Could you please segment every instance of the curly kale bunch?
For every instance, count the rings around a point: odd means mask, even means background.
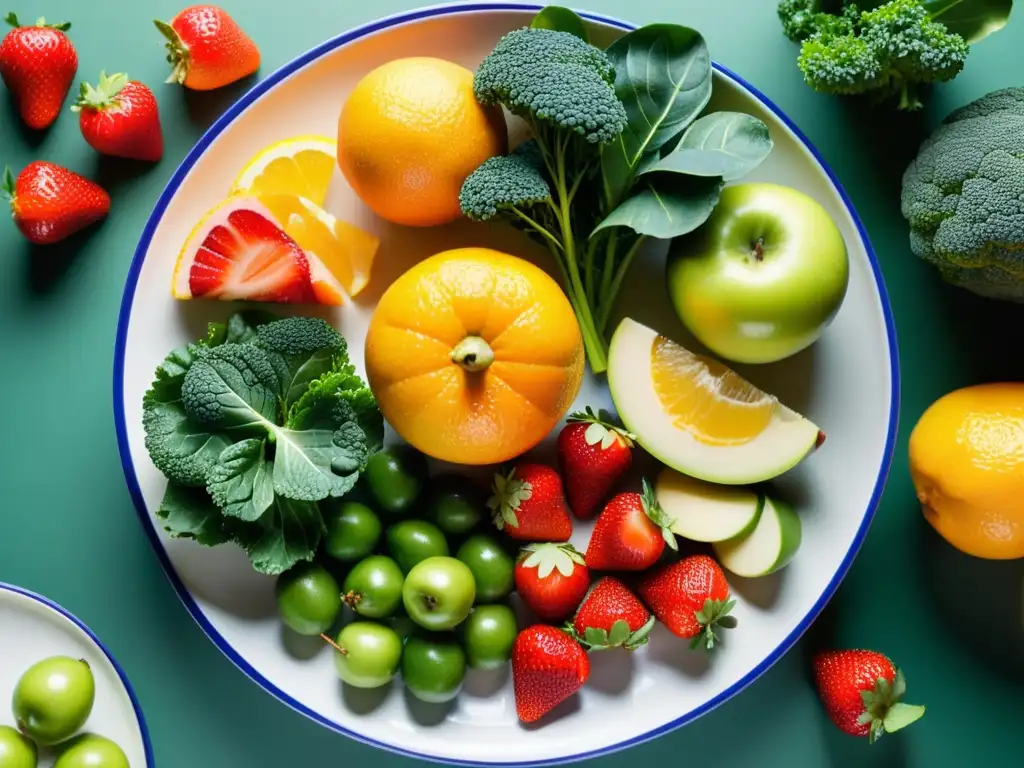
[[[871,10],[862,11],[853,3],[827,5],[821,0],[781,0],[778,11],[784,32],[792,41],[801,43],[798,65],[807,84],[818,92],[835,95],[866,95],[877,101],[896,99],[900,110],[913,110],[921,107],[919,92],[922,86],[951,80],[962,71],[969,49],[968,41],[931,17],[922,0],[893,0]]]

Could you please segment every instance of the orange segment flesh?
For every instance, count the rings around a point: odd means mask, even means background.
[[[664,337],[658,336],[652,346],[651,371],[654,388],[663,407],[676,426],[687,431],[697,440],[712,445],[734,445],[746,443],[758,436],[770,423],[777,404],[776,399],[758,389],[723,364],[693,353]]]

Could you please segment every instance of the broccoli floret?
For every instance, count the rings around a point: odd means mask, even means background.
[[[782,23],[784,34],[794,42],[801,43],[820,31],[833,36],[852,33],[860,16],[859,8],[854,3],[844,3],[839,0],[781,0],[778,7],[778,15]]]
[[[286,355],[305,355],[317,349],[333,349],[347,354],[347,342],[336,329],[324,320],[314,317],[295,316],[279,319],[260,326],[256,329],[257,343],[264,348]]]
[[[460,204],[463,212],[468,218],[479,221],[489,220],[501,212],[513,210],[524,214],[531,206],[551,200],[551,188],[543,174],[543,159],[535,140],[530,140],[520,145],[511,155],[494,157],[487,160],[466,179],[460,193]]]
[[[476,98],[484,105],[502,104],[511,112],[535,124],[544,122],[559,130],[573,131],[593,143],[606,143],[619,136],[626,124],[625,109],[614,93],[614,69],[606,53],[570,33],[536,28],[521,28],[505,34],[477,69],[474,80]]]
[[[910,226],[910,242],[913,253],[937,267],[945,279],[981,295],[1024,303],[1024,88],[1014,87],[993,92],[951,113],[922,145],[903,177],[901,209]]]
[[[948,81],[959,75],[970,49],[963,37],[948,30],[943,24],[932,20],[920,0],[892,0],[870,11],[858,12],[853,4],[845,6],[839,16],[815,11],[813,0],[786,0],[779,8],[786,34],[803,42],[797,63],[807,84],[816,91],[834,95],[869,95],[880,101],[898,96],[899,109],[920,109],[919,86]]]

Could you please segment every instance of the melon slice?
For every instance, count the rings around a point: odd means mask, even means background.
[[[751,578],[764,576],[780,570],[791,562],[801,544],[802,526],[799,516],[791,505],[777,498],[765,497],[763,508],[756,525],[750,533],[727,541],[713,543],[713,549],[722,566],[737,576]]]
[[[746,535],[757,523],[763,503],[763,496],[744,486],[714,484],[690,477],[670,468],[664,468],[655,481],[655,494],[659,504],[671,522],[670,529],[674,534],[693,541],[706,542],[718,542]]]
[[[611,394],[621,420],[640,445],[662,463],[686,475],[709,482],[730,485],[750,485],[775,478],[798,464],[824,441],[824,435],[815,424],[757,388],[719,362],[695,354],[639,322],[627,318],[621,321],[611,340],[607,376]]]

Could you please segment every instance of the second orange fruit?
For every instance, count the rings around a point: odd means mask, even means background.
[[[365,359],[367,378],[385,418],[402,438],[427,455],[444,461],[473,465],[500,463],[519,455],[538,444],[558,424],[579,392],[584,368],[583,340],[572,308],[558,284],[545,271],[517,257],[488,249],[468,248],[442,252],[419,263],[391,284],[377,305],[366,336]]]
[[[433,226],[452,222],[461,216],[458,197],[463,182],[485,159],[507,152],[507,129],[501,108],[480,106],[473,93],[473,72],[452,62],[430,57],[412,57],[393,60],[372,70],[359,81],[345,102],[338,121],[338,164],[344,176],[359,198],[386,221],[409,226]]]

